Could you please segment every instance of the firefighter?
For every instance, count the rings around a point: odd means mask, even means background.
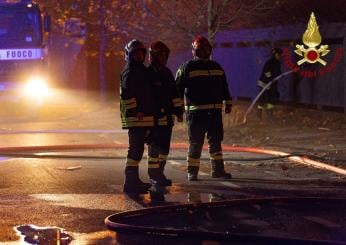
[[[127,155],[125,171],[124,192],[137,194],[146,193],[151,185],[147,183],[142,182],[139,177],[139,164],[143,155],[145,143],[150,144],[152,139],[152,130],[155,124],[154,86],[150,79],[149,71],[144,64],[146,53],[146,49],[142,42],[134,39],[125,46],[125,59],[127,63],[121,74],[120,89],[120,99],[121,121],[123,129],[128,129],[129,147]],[[158,162],[158,151],[148,152],[148,161]]]
[[[283,51],[279,48],[273,48],[271,52],[271,58],[265,62],[260,78],[257,84],[260,90],[261,90],[273,79],[281,74],[281,64],[280,62]],[[262,114],[263,110],[266,110],[268,118],[271,120],[273,119],[273,112],[274,106],[278,101],[280,96],[277,85],[277,82],[273,82],[266,90],[259,99],[258,104],[257,111],[257,115],[260,120],[262,119]]]
[[[185,97],[185,105],[186,117],[188,128],[189,145],[187,163],[187,173],[189,182],[198,180],[198,173],[200,164],[200,160],[204,139],[206,134],[208,141],[210,158],[212,167],[211,176],[214,178],[222,178],[229,179],[232,177],[230,173],[225,172],[221,144],[223,137],[223,130],[222,113],[223,103],[225,106],[225,113],[230,113],[232,104],[225,73],[221,66],[216,62],[210,59],[212,47],[208,40],[202,36],[197,36],[192,43],[192,51],[193,59],[181,65],[176,74],[176,81],[181,97]]]
[[[150,64],[148,68],[155,86],[155,94],[157,109],[159,113],[159,118],[158,127],[155,128],[156,136],[153,147],[158,147],[159,151],[159,164],[155,164],[149,165],[149,176],[153,183],[162,186],[171,186],[173,182],[165,177],[164,172],[166,162],[169,152],[172,133],[172,128],[174,124],[174,114],[179,122],[183,121],[183,102],[179,96],[173,75],[170,69],[166,66],[170,51],[168,47],[162,41],[156,41],[151,44],[149,48],[149,62]]]

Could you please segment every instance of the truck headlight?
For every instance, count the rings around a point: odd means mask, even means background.
[[[41,77],[32,77],[26,83],[23,91],[24,95],[31,97],[44,97],[49,95],[49,88],[45,79]]]

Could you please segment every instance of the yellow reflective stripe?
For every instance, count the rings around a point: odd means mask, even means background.
[[[128,158],[126,160],[126,166],[137,167],[138,167],[140,161],[135,160]]]
[[[232,104],[232,100],[224,100],[223,102],[225,103],[223,104],[230,105]]]
[[[126,109],[132,109],[137,107],[137,105],[138,104],[134,103],[129,105],[124,105]]]
[[[122,100],[123,103],[127,104],[136,103],[136,98],[130,98],[132,99]]]
[[[217,156],[222,155],[222,151],[217,151],[219,152],[210,153],[210,156]]]
[[[154,126],[154,122],[122,122],[122,127],[147,127]]]
[[[131,122],[139,121],[140,122],[145,122],[154,121],[154,117],[152,116],[144,116],[142,120],[138,120],[138,118],[136,117],[126,117],[126,121]]]
[[[189,78],[200,76],[209,76],[209,74],[208,70],[197,70],[189,72]]]
[[[182,102],[181,98],[176,98],[172,99],[172,102],[175,103]]]
[[[158,122],[159,127],[160,126],[164,126],[168,125],[167,121],[163,122]]]
[[[168,155],[160,154],[159,155],[159,161],[164,161],[168,159]]]
[[[276,106],[274,105],[269,103],[267,104],[263,105],[265,106],[258,105],[257,108],[260,109],[268,109],[269,110],[274,108]]]
[[[223,160],[223,156],[221,155],[219,156],[210,156],[210,160]]]
[[[156,164],[148,164],[148,168],[159,168],[160,166],[160,164],[158,163],[154,163]]]
[[[217,152],[211,153],[210,154],[210,160],[223,160],[223,156],[222,151]]]
[[[220,76],[224,75],[224,71],[222,70],[210,70],[210,75],[216,76]]]
[[[148,163],[152,162],[156,162],[155,163],[159,161],[159,158],[157,157],[148,157]]]
[[[267,105],[266,103],[266,108],[269,109],[273,109],[274,107],[274,105],[269,103]]]
[[[173,99],[172,102],[174,107],[180,107],[184,105],[183,100],[179,98],[175,98],[177,99]]]
[[[264,81],[258,80],[257,85],[260,87],[264,88],[266,85],[266,83],[262,82]]]
[[[272,73],[270,72],[266,72],[265,75],[267,78],[271,77],[272,75]]]
[[[189,78],[191,78],[201,76],[220,76],[224,75],[224,74],[223,70],[219,70],[215,69],[216,70],[196,70],[189,72]]]
[[[136,98],[130,98],[132,99],[122,100],[121,101],[121,106],[123,106],[126,110],[136,108],[137,106]]]
[[[158,119],[158,125],[161,126],[167,125],[167,116],[165,116],[163,117]]]
[[[187,157],[187,162],[192,163],[198,163],[202,160],[199,158]]]
[[[222,104],[208,104],[206,105],[193,105],[185,106],[185,109],[188,110],[196,110],[211,109],[222,109]]]

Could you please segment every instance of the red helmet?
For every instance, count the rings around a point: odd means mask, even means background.
[[[156,41],[151,44],[149,48],[149,57],[150,63],[154,63],[164,65],[166,65],[170,50],[162,41]],[[161,53],[165,53],[167,57],[163,58],[159,57],[158,54]]]
[[[151,44],[149,48],[149,52],[153,55],[154,55],[159,52],[166,52],[167,56],[169,55],[170,51],[170,50],[164,43],[160,41],[158,41],[151,43]]]
[[[192,47],[193,55],[199,58],[206,59],[210,57],[212,49],[212,47],[208,39],[200,35],[199,35],[193,40],[192,45]]]
[[[212,47],[208,39],[200,35],[199,35],[197,36],[196,36],[192,43],[192,48],[195,50],[205,48],[209,48],[211,52],[212,48]]]

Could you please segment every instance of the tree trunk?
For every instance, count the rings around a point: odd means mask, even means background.
[[[100,0],[99,18],[100,22],[100,31],[99,52],[99,74],[100,94],[100,98],[101,102],[105,102],[106,100],[106,88],[105,67],[105,49],[106,45],[105,34],[105,11],[104,0]]]
[[[217,33],[218,25],[218,16],[219,18],[217,11],[217,4],[216,0],[209,0],[208,5],[208,39],[210,42],[212,46],[214,46],[215,38],[215,34]]]

